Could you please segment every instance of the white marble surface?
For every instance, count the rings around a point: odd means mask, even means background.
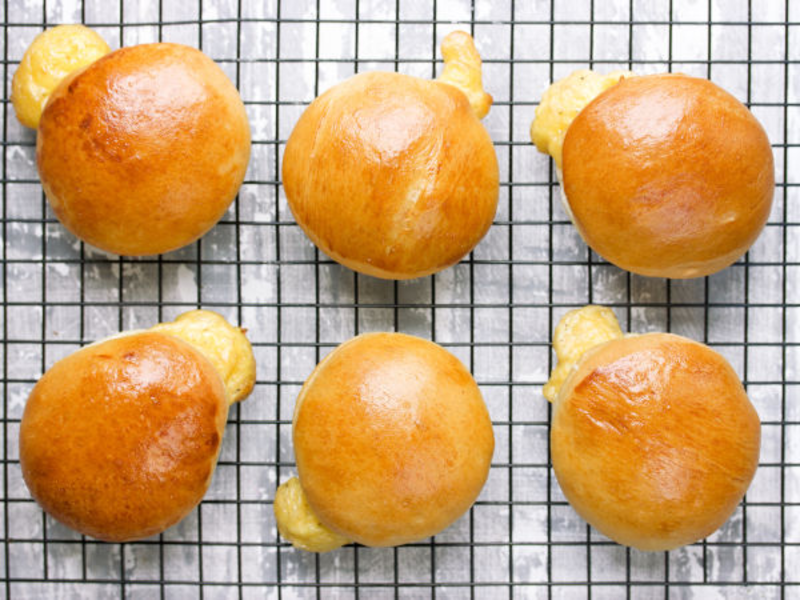
[[[785,27],[787,1],[752,2],[752,25],[747,27],[748,3],[742,0],[622,0],[603,2],[477,1],[440,0],[435,5],[420,0],[164,1],[158,27],[159,3],[147,1],[10,0],[1,19],[7,48],[6,87],[28,42],[47,24],[85,20],[116,47],[161,39],[199,46],[220,64],[239,87],[250,115],[254,142],[251,165],[237,204],[202,242],[155,260],[119,259],[82,246],[54,220],[37,183],[33,134],[19,127],[6,101],[4,161],[4,274],[5,428],[0,520],[0,598],[150,597],[182,598],[343,597],[431,597],[469,597],[471,583],[477,598],[688,598],[779,598],[782,584],[800,583],[800,197],[800,4],[791,3],[790,28]],[[548,406],[539,392],[551,366],[549,346],[551,327],[568,308],[588,302],[611,303],[624,326],[634,331],[669,330],[711,343],[729,358],[744,380],[764,422],[762,463],[743,508],[709,541],[666,554],[643,554],[608,543],[569,509],[547,469]],[[709,77],[752,105],[774,144],[778,185],[770,224],[744,262],[705,280],[667,283],[628,275],[590,255],[561,208],[550,162],[529,144],[528,130],[538,97],[552,79],[591,62],[600,70],[631,66],[639,72],[678,71]],[[252,397],[232,412],[221,458],[207,501],[181,524],[147,543],[119,546],[86,541],[45,516],[27,494],[17,465],[17,426],[28,391],[45,368],[80,345],[127,328],[143,327],[198,305],[214,309],[247,327],[258,357],[258,386]],[[485,61],[485,84],[496,103],[485,123],[497,145],[502,185],[497,222],[469,260],[434,277],[398,284],[358,276],[320,256],[291,219],[279,181],[282,146],[303,108],[315,95],[358,70],[385,69],[429,77],[440,68],[436,45],[455,28],[471,29]],[[395,550],[348,547],[317,558],[278,543],[271,503],[277,483],[293,473],[290,420],[297,389],[321,356],[358,331],[402,330],[444,343],[472,369],[484,392],[496,427],[497,447],[490,479],[473,511],[434,540]],[[800,597],[800,587],[785,587],[785,598]]]

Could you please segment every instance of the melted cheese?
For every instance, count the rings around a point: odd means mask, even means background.
[[[492,97],[484,91],[482,84],[481,59],[474,44],[474,40],[466,33],[462,31],[455,31],[445,36],[441,48],[445,66],[437,81],[456,87],[466,95],[475,114],[480,119],[487,115],[493,101]]]
[[[12,80],[12,102],[18,119],[23,125],[36,129],[48,98],[61,81],[70,74],[87,66],[111,51],[109,46],[96,32],[82,25],[63,25],[48,30],[38,35],[26,51]]]
[[[583,354],[590,349],[601,344],[623,337],[623,333],[613,312],[609,308],[598,306],[590,305],[579,309],[573,310],[564,315],[557,325],[554,336],[553,345],[558,361],[557,365],[543,390],[544,395],[548,401],[553,402],[556,398],[562,386],[571,372],[575,368]]]
[[[192,345],[205,355],[220,374],[225,384],[231,403],[244,399],[251,391],[255,382],[255,361],[251,346],[242,329],[231,325],[219,314],[204,310],[195,310],[180,315],[175,321],[156,325],[150,330],[169,334],[182,339]]]
[[[340,547],[347,544],[349,540],[325,527],[315,515],[308,502],[297,477],[293,477],[278,487],[274,501],[274,510],[280,534],[297,548],[313,552],[326,552]]]
[[[581,110],[597,96],[626,77],[632,77],[636,75],[629,71],[615,71],[603,76],[590,70],[577,70],[567,77],[553,83],[544,93],[541,101],[535,112],[535,117],[531,127],[531,137],[538,150],[551,155],[559,169],[561,168],[563,142],[568,127]]]

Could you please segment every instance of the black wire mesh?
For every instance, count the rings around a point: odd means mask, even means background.
[[[800,196],[796,171],[800,149],[800,6],[790,2],[719,1],[515,2],[316,0],[297,2],[229,0],[191,2],[5,1],[2,8],[4,92],[2,188],[3,442],[1,596],[8,597],[435,597],[635,598],[800,597],[800,287]],[[253,157],[238,201],[211,234],[187,249],[147,260],[111,257],[79,244],[55,221],[38,184],[34,159],[35,137],[17,124],[8,98],[11,78],[27,44],[43,27],[77,20],[96,28],[114,47],[158,39],[197,45],[218,62],[240,89],[253,126]],[[549,409],[540,392],[552,364],[549,348],[553,328],[563,311],[590,302],[609,304],[630,331],[669,330],[707,342],[727,356],[743,378],[764,422],[761,465],[746,501],[723,529],[703,542],[669,553],[641,553],[617,546],[590,529],[570,510],[550,472],[548,438]],[[623,273],[587,251],[561,209],[553,166],[533,149],[526,133],[540,94],[548,82],[586,65],[602,70],[681,71],[714,79],[747,103],[768,129],[777,162],[775,206],[763,236],[745,259],[714,277],[693,281],[651,280]],[[260,370],[255,395],[232,411],[216,478],[204,503],[187,520],[157,538],[126,545],[101,544],[75,534],[44,515],[25,490],[19,471],[16,430],[27,393],[46,367],[83,344],[124,329],[143,327],[202,305],[248,327]],[[355,72],[378,68],[432,77],[440,66],[439,41],[456,27],[471,31],[484,58],[485,84],[496,100],[487,122],[501,164],[501,201],[492,231],[468,259],[437,276],[398,284],[356,275],[318,254],[294,223],[280,188],[280,154],[297,116],[318,93]],[[478,378],[492,414],[497,442],[489,483],[471,513],[437,538],[395,549],[346,548],[321,556],[297,552],[277,536],[271,504],[276,486],[294,472],[290,427],[294,399],[304,378],[327,351],[354,334],[373,329],[396,329],[436,340],[458,355]]]

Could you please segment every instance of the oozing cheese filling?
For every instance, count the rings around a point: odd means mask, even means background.
[[[466,95],[476,116],[481,119],[488,113],[493,101],[492,97],[484,91],[482,84],[481,59],[478,53],[473,40],[469,35],[461,31],[455,31],[444,37],[441,48],[445,66],[437,81],[456,87]]]
[[[17,118],[24,125],[31,128],[37,128],[44,108],[49,97],[58,84],[71,73],[87,66],[111,51],[109,46],[96,32],[82,25],[61,25],[45,31],[37,36],[26,51],[13,78],[12,85],[12,100]]]
[[[181,315],[171,322],[160,323],[149,330],[165,333],[182,339],[198,349],[215,367],[224,381],[231,403],[241,400],[249,394],[255,382],[255,361],[251,346],[242,329],[231,325],[219,314],[204,310],[194,310]]]
[[[556,398],[562,386],[585,352],[598,345],[623,337],[623,333],[613,312],[607,307],[590,305],[579,309],[573,310],[564,315],[557,325],[553,340],[553,346],[558,362],[543,390],[543,394],[548,401],[553,402]]]
[[[629,71],[615,71],[603,76],[590,70],[578,70],[566,77],[553,83],[544,93],[540,103],[535,112],[535,117],[531,127],[531,137],[538,150],[551,155],[559,169],[561,168],[563,143],[568,127],[582,109],[601,93],[627,77],[632,77],[636,75]]]
[[[325,527],[316,516],[309,504],[297,477],[293,477],[279,486],[274,501],[274,509],[280,534],[298,548],[313,552],[326,552],[340,547],[347,544],[349,540]]]

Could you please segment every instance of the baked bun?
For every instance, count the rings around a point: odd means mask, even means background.
[[[298,224],[319,249],[336,261],[361,273],[388,279],[407,279],[428,275],[455,264],[475,247],[489,229],[496,211],[499,187],[499,170],[492,142],[480,121],[492,100],[480,87],[480,59],[468,34],[454,31],[442,44],[447,65],[440,81],[429,81],[401,74],[380,72],[359,74],[333,87],[315,100],[302,115],[289,138],[283,160],[283,183],[289,205]]]
[[[119,542],[141,539],[160,533],[186,516],[201,500],[210,483],[220,449],[230,402],[245,397],[252,387],[250,381],[236,398],[226,390],[226,381],[201,349],[174,335],[155,331],[145,331],[118,336],[86,347],[55,363],[32,389],[20,424],[20,460],[22,475],[33,497],[53,518],[82,533],[101,540]]]
[[[563,188],[573,221],[587,244],[605,259],[622,268],[641,275],[674,278],[691,278],[713,274],[738,260],[756,240],[769,215],[774,189],[774,166],[770,143],[759,121],[738,100],[709,81],[682,75],[669,74],[624,78],[589,103],[570,124],[563,142]]]
[[[246,111],[235,87],[216,64],[197,49],[170,43],[159,43],[122,48],[67,76],[50,96],[40,120],[37,141],[37,161],[42,184],[54,212],[63,225],[82,240],[105,251],[123,255],[153,255],[183,247],[203,235],[223,216],[243,181],[250,154],[250,132]]]
[[[368,546],[392,546],[420,540],[440,532],[467,511],[477,498],[487,478],[494,447],[493,431],[487,410],[475,381],[458,359],[435,343],[398,333],[374,333],[358,336],[336,348],[318,365],[301,390],[294,413],[293,434],[299,481],[312,512],[322,525],[341,537],[340,545],[349,539]],[[284,522],[281,503],[275,498],[279,529],[301,548],[320,551],[318,547],[296,543],[292,536],[292,523]]]
[[[668,550],[700,540],[715,531],[729,518],[744,495],[754,475],[759,458],[760,421],[734,370],[721,355],[702,344],[671,334],[648,334],[609,341],[586,352],[572,371],[554,401],[551,434],[552,463],[559,484],[573,508],[596,529],[617,542],[643,550]]]

